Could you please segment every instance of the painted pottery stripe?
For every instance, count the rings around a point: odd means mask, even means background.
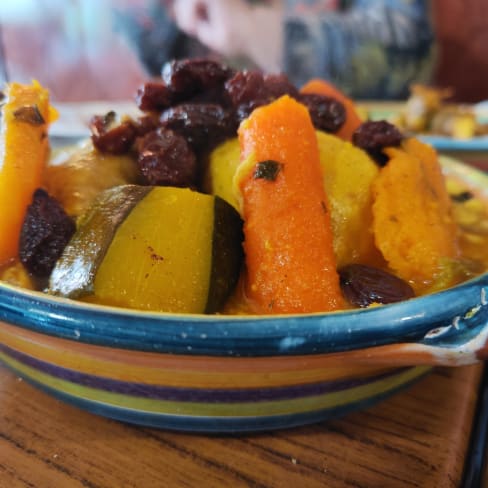
[[[341,353],[339,358],[322,355],[260,358],[235,358],[170,355],[110,348],[70,341],[40,334],[6,324],[0,324],[0,342],[11,349],[52,364],[85,373],[127,381],[172,386],[216,388],[233,387],[237,384],[242,388],[248,387],[281,386],[288,384],[311,383],[322,381],[358,378],[379,374],[392,370],[392,364],[398,364],[388,359],[382,364],[370,364],[372,357],[371,349],[358,355],[353,350],[345,356]],[[411,366],[413,363],[401,363],[397,366]],[[427,360],[419,364],[428,364]],[[261,372],[256,376],[255,371]]]
[[[342,416],[352,412],[368,408],[402,390],[419,380],[424,374],[382,393],[345,405],[329,408],[323,408],[310,412],[278,415],[264,415],[252,417],[193,416],[183,415],[175,415],[159,412],[142,412],[117,406],[103,404],[72,396],[38,383],[32,379],[24,378],[32,385],[60,400],[92,413],[121,421],[148,427],[170,429],[180,431],[207,433],[233,433],[266,431],[284,428],[289,428],[318,422]]]
[[[89,387],[83,386],[42,373],[1,353],[0,359],[17,373],[26,378],[46,387],[74,397],[109,406],[117,406],[138,411],[179,415],[206,416],[252,416],[261,417],[265,411],[267,416],[272,415],[280,415],[304,412],[312,412],[319,409],[337,407],[364,400],[370,397],[385,393],[426,373],[429,367],[413,367],[377,381],[354,387],[349,389],[312,396],[279,401],[264,401],[245,403],[214,403],[169,401],[137,397],[104,391]]]
[[[324,382],[283,387],[213,389],[209,388],[190,388],[172,387],[164,385],[158,386],[110,379],[99,376],[85,374],[80,372],[59,367],[31,357],[0,344],[0,349],[3,357],[9,357],[29,367],[54,377],[84,386],[114,393],[147,398],[175,401],[210,402],[244,402],[282,400],[311,396],[349,389],[396,375],[409,368],[398,368],[389,372],[364,378]]]

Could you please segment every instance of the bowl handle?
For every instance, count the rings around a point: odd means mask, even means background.
[[[377,365],[384,365],[413,366],[417,365],[448,366],[459,366],[477,363],[488,359],[488,287],[483,286],[475,290],[480,293],[479,303],[446,323],[440,324],[430,330],[421,337],[408,342],[401,342],[393,344],[376,346],[358,351],[348,351],[349,359],[360,364]]]
[[[437,360],[437,364],[452,365],[472,364],[483,360],[488,359],[488,293],[486,287],[481,287],[480,292],[480,299],[479,303],[468,310],[464,314],[455,316],[449,325],[434,328],[426,333],[422,340],[418,341],[418,346],[428,349],[434,356]]]

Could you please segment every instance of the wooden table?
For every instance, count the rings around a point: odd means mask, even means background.
[[[412,387],[369,409],[340,419],[299,428],[268,433],[219,436],[194,435],[132,426],[89,414],[56,400],[31,386],[0,365],[0,486],[5,488],[90,487],[287,487],[459,487],[462,480],[483,367],[477,365],[452,369],[439,368]]]

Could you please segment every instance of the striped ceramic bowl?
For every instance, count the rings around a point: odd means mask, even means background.
[[[250,431],[294,426],[325,419],[367,406],[415,381],[436,365],[460,366],[483,360],[488,356],[488,272],[452,289],[400,303],[363,310],[296,316],[239,317],[162,314],[134,311],[84,304],[23,290],[4,284],[0,284],[0,360],[17,374],[49,393],[91,412],[137,424],[182,430],[216,432]],[[488,198],[488,176],[454,163],[447,163],[446,170],[456,174]]]

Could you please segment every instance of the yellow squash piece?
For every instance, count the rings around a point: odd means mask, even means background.
[[[34,81],[31,85],[24,85],[16,83],[9,83],[4,91],[5,98],[2,110],[0,133],[0,266],[5,264],[17,256],[20,232],[26,209],[31,201],[34,190],[41,185],[43,171],[47,160],[49,148],[48,135],[48,126],[54,117],[54,111],[50,108],[48,91],[42,87],[38,82]]]
[[[372,228],[373,217],[371,208],[372,204],[372,191],[371,186],[379,171],[378,167],[364,151],[337,137],[323,132],[316,131],[324,182],[324,187],[329,200],[332,226],[334,237],[333,243],[338,267],[351,263],[374,264],[379,260],[379,253],[375,246]]]
[[[104,191],[99,195],[90,209],[79,221],[78,229],[52,272],[48,291],[54,294],[102,304],[147,310],[188,313],[214,313],[221,309],[237,282],[242,262],[242,223],[237,211],[220,198],[180,188],[125,185]]]
[[[205,177],[204,185],[207,192],[218,196],[225,200],[239,211],[239,205],[233,189],[232,181],[235,173],[240,162],[240,145],[237,138],[233,138],[221,144],[211,152]]]

